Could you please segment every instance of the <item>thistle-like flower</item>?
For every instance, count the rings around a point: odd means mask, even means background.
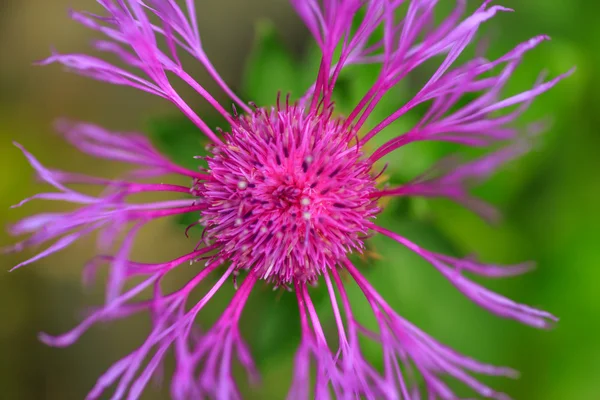
[[[95,399],[114,385],[113,399],[138,399],[169,349],[173,349],[177,366],[170,385],[173,399],[241,398],[231,369],[235,358],[255,381],[258,374],[238,324],[249,294],[260,281],[295,292],[302,329],[289,398],[390,399],[457,398],[443,379],[448,375],[472,388],[480,396],[499,399],[508,398],[475,379],[471,373],[512,376],[514,370],[484,364],[445,347],[397,314],[352,263],[348,254],[363,251],[368,236],[379,233],[393,239],[426,260],[473,302],[500,316],[543,329],[556,319],[551,314],[514,302],[471,281],[464,273],[490,277],[512,276],[528,270],[528,265],[496,266],[434,253],[375,223],[383,197],[417,196],[450,198],[488,217],[494,209],[469,195],[466,184],[486,178],[502,164],[527,151],[528,146],[511,124],[535,97],[551,88],[568,73],[504,99],[500,92],[525,54],[548,37],[536,36],[493,61],[479,57],[457,66],[457,60],[483,23],[508,8],[488,5],[488,1],[466,17],[464,0],[441,22],[433,18],[437,0],[290,0],[323,53],[315,81],[303,97],[293,101],[273,93],[273,106],[265,108],[241,101],[223,81],[204,52],[197,25],[194,0],[187,0],[183,7],[174,0],[98,0],[108,15],[72,12],[72,19],[105,35],[108,40],[97,41],[94,48],[117,55],[127,70],[90,55],[55,53],[41,64],[59,63],[76,72],[106,82],[134,87],[170,100],[208,137],[210,153],[195,171],[177,165],[158,152],[144,136],[132,133],[114,133],[90,124],[61,122],[57,127],[71,144],[92,157],[133,164],[137,168],[124,179],[112,180],[46,168],[18,144],[40,178],[58,191],[34,195],[18,205],[37,199],[68,201],[78,206],[73,212],[36,214],[11,226],[11,234],[31,236],[9,249],[14,251],[54,241],[49,247],[14,268],[23,266],[62,250],[86,234],[99,231],[99,253],[84,270],[90,277],[99,264],[109,264],[105,303],[69,333],[55,337],[41,335],[44,342],[53,346],[69,346],[95,323],[147,311],[152,317],[152,329],[141,346],[115,363],[94,385],[87,398]],[[468,146],[494,148],[486,156],[395,187],[380,187],[381,159],[400,148],[419,141],[446,141]],[[202,239],[186,254],[167,262],[151,264],[131,261],[129,255],[137,231],[153,220],[192,212],[203,229]],[[380,64],[380,74],[348,116],[339,115],[331,98],[340,74],[348,65]],[[433,58],[439,67],[410,101],[368,130],[365,123],[386,93],[413,71]],[[182,80],[208,101],[229,125],[216,133],[180,96],[170,82],[175,77]],[[182,67],[177,51],[189,52],[206,70],[235,105],[231,114]],[[196,317],[228,279],[238,288],[230,303],[213,327],[199,331],[194,328]],[[326,284],[338,330],[337,349],[328,341],[312,301],[309,285]],[[422,103],[429,109],[415,126],[370,152],[368,144],[381,131]],[[374,314],[378,329],[368,329],[358,322],[343,282],[348,276],[358,285]],[[199,272],[178,291],[164,293],[160,283],[168,273],[190,262]],[[382,345],[383,368],[376,368],[361,354],[360,335]],[[200,300],[190,305],[190,294],[215,271],[221,276]],[[176,198],[168,201],[137,203],[131,195],[167,191]],[[191,186],[149,182],[154,178],[175,174],[189,178]],[[73,190],[71,184],[90,184],[104,189],[99,197]],[[114,253],[108,253],[121,232],[126,234]],[[138,300],[139,293],[152,291],[151,300]]]

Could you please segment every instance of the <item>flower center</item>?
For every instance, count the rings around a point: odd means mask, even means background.
[[[342,120],[331,118],[331,114],[312,114],[297,106],[286,106],[285,109],[257,109],[252,115],[240,116],[230,133],[225,134],[225,145],[213,149],[213,155],[207,158],[211,177],[209,181],[195,184],[199,201],[206,203],[207,208],[202,214],[202,221],[206,227],[205,239],[222,243],[222,250],[238,269],[254,270],[263,278],[281,284],[289,284],[295,280],[312,281],[325,269],[334,267],[348,253],[363,248],[362,238],[367,232],[367,224],[379,210],[369,195],[375,190],[375,183],[371,173],[371,165],[356,148],[353,134],[342,128]]]

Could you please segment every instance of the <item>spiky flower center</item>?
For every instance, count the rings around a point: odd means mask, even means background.
[[[378,211],[375,203],[369,196],[376,188],[370,164],[355,145],[354,134],[343,126],[343,120],[332,118],[330,113],[307,113],[301,107],[287,106],[282,109],[256,109],[252,115],[239,116],[230,133],[225,134],[225,145],[213,149],[213,155],[207,158],[211,180],[196,185],[197,195],[207,208],[202,214],[206,228],[205,237],[222,245],[222,251],[235,263],[237,268],[255,271],[264,279],[280,284],[286,284],[296,281],[314,281],[326,268],[332,268],[348,253],[363,246],[362,238],[367,232],[366,224]]]

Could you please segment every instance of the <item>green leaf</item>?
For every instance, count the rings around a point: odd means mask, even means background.
[[[262,20],[257,24],[254,44],[246,65],[242,88],[245,96],[260,106],[273,105],[276,101],[277,92],[281,92],[283,97],[289,93],[295,96],[300,96],[302,89],[299,85],[299,75],[298,60],[294,59],[277,33],[272,23],[267,20]]]
[[[299,342],[300,324],[297,301],[294,293],[290,293],[282,289],[275,292],[269,289],[271,285],[267,285],[257,288],[253,296],[254,301],[249,304],[249,310],[245,314],[251,320],[244,321],[248,329],[244,330],[254,358],[259,366],[271,359],[278,357],[281,353],[292,352]]]
[[[173,162],[184,167],[196,170],[200,162],[193,157],[206,154],[205,146],[208,142],[208,140],[198,127],[183,115],[171,115],[151,119],[148,124],[148,130],[149,136],[153,144],[165,155]],[[205,122],[210,123],[205,118]]]
[[[259,367],[273,360],[295,351],[300,341],[300,320],[296,295],[294,292],[289,292],[284,289],[279,289],[274,292],[271,284],[267,284],[262,287],[257,287],[242,319],[243,329],[247,333],[245,336],[251,348],[253,356]],[[322,282],[318,286],[309,288],[312,301],[316,304],[323,304],[328,298],[325,286]]]
[[[174,115],[164,116],[150,119],[147,125],[147,131],[150,139],[160,152],[176,164],[192,170],[197,170],[199,166],[205,166],[205,162],[195,157],[199,156],[203,156],[207,155],[206,145],[210,142],[195,124],[194,125],[185,115],[176,114]],[[184,226],[188,226],[196,222],[199,217],[199,213],[186,213],[178,216],[177,223]],[[215,127],[219,125],[221,121],[219,117],[215,115],[203,116],[204,121],[211,127]]]

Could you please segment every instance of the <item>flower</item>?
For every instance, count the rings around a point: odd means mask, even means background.
[[[16,206],[37,199],[66,201],[79,206],[72,212],[35,214],[11,226],[12,235],[31,235],[7,250],[13,251],[54,241],[49,247],[14,268],[21,267],[68,247],[82,236],[98,231],[99,254],[85,267],[84,274],[90,280],[99,264],[109,264],[105,303],[71,331],[56,338],[43,333],[40,339],[52,346],[69,346],[96,322],[122,318],[144,311],[152,316],[152,329],[141,346],[120,360],[101,376],[87,397],[93,400],[114,385],[113,399],[137,399],[158,369],[167,350],[173,349],[177,363],[170,390],[174,399],[241,398],[231,368],[236,358],[255,382],[259,376],[239,327],[240,317],[251,291],[261,281],[293,291],[298,300],[301,334],[289,398],[354,398],[417,399],[426,391],[428,398],[456,399],[442,378],[447,374],[485,398],[508,398],[475,379],[470,373],[515,376],[514,370],[481,363],[444,346],[400,316],[351,262],[348,254],[362,251],[369,235],[382,233],[425,259],[469,299],[495,314],[543,329],[557,319],[549,313],[514,302],[475,283],[463,273],[495,278],[524,273],[530,265],[498,266],[434,253],[375,223],[382,197],[418,196],[450,198],[487,217],[493,217],[493,208],[468,194],[470,182],[485,179],[501,165],[527,151],[530,145],[511,124],[535,98],[567,76],[569,72],[505,99],[500,92],[525,54],[549,37],[537,36],[492,61],[479,56],[456,67],[457,60],[485,21],[509,9],[486,2],[466,17],[464,0],[440,23],[433,18],[436,0],[290,0],[323,53],[314,85],[296,102],[274,96],[272,108],[243,103],[223,81],[204,52],[191,0],[182,7],[174,0],[97,0],[108,16],[71,12],[72,19],[107,36],[108,40],[94,42],[95,49],[117,55],[127,69],[88,55],[54,53],[40,64],[59,63],[77,73],[115,84],[134,87],[168,99],[212,141],[204,166],[192,171],[177,165],[164,156],[141,134],[111,132],[91,124],[60,122],[58,128],[70,143],[88,156],[133,164],[137,168],[124,178],[112,180],[46,168],[17,143],[41,179],[58,191],[34,195]],[[379,161],[399,148],[421,141],[440,141],[493,149],[480,159],[450,166],[396,187],[380,187]],[[139,263],[128,256],[138,230],[154,220],[191,213],[203,227],[203,237],[190,252],[166,263]],[[331,98],[341,72],[347,65],[378,64],[382,69],[370,89],[347,117],[339,115]],[[440,65],[410,101],[368,130],[365,123],[386,93],[410,73],[433,58]],[[227,132],[215,133],[170,84],[175,76],[199,93],[228,122]],[[338,331],[338,349],[331,348],[311,299],[309,286],[324,280]],[[191,53],[235,105],[231,114],[183,68],[177,51]],[[194,326],[197,315],[230,278],[238,288],[229,305],[211,328],[201,332]],[[429,109],[415,126],[370,152],[367,144],[383,130],[422,103]],[[356,320],[344,282],[346,275],[358,285],[373,312],[379,329],[367,329]],[[163,293],[161,282],[168,273],[186,263],[203,265],[190,281],[174,292]],[[384,368],[378,370],[361,354],[360,335],[381,344]],[[189,306],[191,293],[215,271],[220,277],[200,300]],[[176,174],[192,179],[191,186],[148,182],[153,178]],[[169,191],[175,200],[136,202],[132,195]],[[72,183],[93,185],[105,189],[96,197],[71,188]],[[122,231],[126,235],[114,253],[110,253]],[[138,294],[151,290],[150,300],[138,300]],[[311,383],[310,362],[315,364],[314,387]],[[424,389],[417,384],[416,373],[423,377]],[[465,94],[474,100],[462,102]]]

